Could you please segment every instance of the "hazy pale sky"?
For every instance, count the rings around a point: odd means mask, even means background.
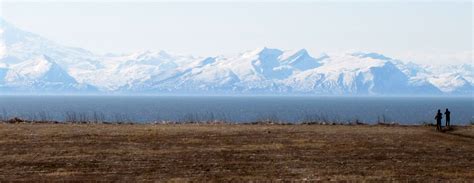
[[[178,2],[148,1],[135,2],[131,1],[110,2],[71,1],[24,2],[5,1],[1,2],[1,16],[7,21],[20,28],[37,34],[64,45],[80,47],[99,53],[127,53],[145,49],[163,50],[176,53],[210,56],[235,53],[264,46],[283,49],[308,49],[311,53],[357,51],[377,52],[393,57],[423,63],[457,62],[461,63],[472,62],[473,25],[472,12],[473,5],[471,1],[440,2],[354,1],[339,1],[335,2],[321,1],[290,1],[240,2],[234,1],[218,2],[182,1]]]

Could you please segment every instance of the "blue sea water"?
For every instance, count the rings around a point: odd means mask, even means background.
[[[441,109],[443,113],[445,108],[449,108],[452,115],[451,119],[452,123],[466,125],[474,121],[474,98],[470,97],[297,97],[269,96],[225,96],[215,97],[181,96],[0,96],[0,118],[18,117],[27,119],[63,121],[72,119],[77,120],[101,120],[113,122],[135,122],[140,123],[160,121],[206,121],[221,120],[229,122],[250,122],[267,120],[287,122],[322,121],[350,122],[359,121],[367,123],[374,123],[378,121],[395,122],[402,124],[420,124],[424,122],[433,123],[436,110]]]

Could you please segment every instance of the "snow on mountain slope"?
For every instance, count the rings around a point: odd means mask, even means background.
[[[465,79],[471,83],[474,83],[474,65],[470,64],[462,64],[460,65],[438,65],[429,67],[429,71],[428,72],[432,75],[437,75],[446,73],[446,74],[450,73],[448,74],[456,75],[454,74],[460,75]]]
[[[301,49],[295,53],[290,51],[288,51],[281,56],[282,64],[285,64],[290,66],[298,70],[303,71],[321,66],[321,61],[329,57],[326,55],[321,56],[321,57],[316,59],[310,56],[306,49]]]
[[[442,91],[445,93],[452,94],[471,94],[472,96],[474,89],[473,84],[467,80],[459,74],[452,74],[446,73],[448,74],[443,74],[430,77],[428,80],[436,86]]]
[[[27,60],[17,64],[13,64],[10,68],[4,70],[3,78],[4,86],[11,88],[15,91],[23,91],[27,92],[42,91],[65,91],[69,92],[74,91],[94,91],[94,87],[88,85],[80,84],[58,65],[49,58],[45,56],[41,56],[28,60]],[[0,78],[2,75],[0,72]]]
[[[73,83],[76,81],[70,76],[58,65],[45,56],[41,56],[36,58],[12,65],[10,69],[5,78],[7,82],[14,83],[19,83],[32,81],[45,81],[54,82]]]
[[[74,68],[95,69],[100,67],[97,56],[90,52],[81,48],[65,47],[43,38],[38,35],[18,29],[12,25],[0,18],[0,61],[7,64],[16,64],[29,59],[43,55],[46,55],[51,58],[58,61],[58,64],[67,69]]]
[[[296,52],[290,51],[282,51],[277,49],[260,48],[229,57],[211,57],[195,61],[181,67],[168,77],[152,78],[148,83],[148,88],[155,88],[160,91],[165,91],[168,89],[190,92],[198,92],[209,91],[218,92],[220,91],[245,93],[258,92],[266,93],[273,92],[280,92],[287,86],[279,86],[279,81],[284,79],[295,73],[301,72],[301,69],[308,69],[316,67],[320,65],[317,60],[311,57],[305,50]],[[293,67],[300,64],[306,68]]]
[[[123,90],[126,88],[131,89],[152,78],[156,78],[170,73],[180,69],[180,67],[189,65],[194,61],[201,58],[196,58],[189,56],[185,56],[171,55],[163,51],[144,51],[140,52],[134,53],[128,55],[120,56],[104,57],[101,63],[103,67],[97,70],[81,69],[77,69],[70,71],[75,78],[81,78],[79,81],[92,84],[98,87],[102,90],[107,91]]]
[[[239,78],[228,68],[224,66],[220,65],[219,59],[210,57],[204,59],[195,61],[188,66],[182,67],[175,72],[171,73],[168,77],[154,78],[152,85],[156,86],[161,91],[166,91],[170,89],[184,92],[207,91],[217,92],[232,91],[235,83],[239,81]],[[153,89],[153,86],[148,87]]]
[[[440,65],[424,66],[413,64],[412,68],[417,68],[416,74],[411,77],[411,81],[420,81],[427,82],[431,84],[446,94],[466,95],[470,94],[472,95],[474,91],[472,87],[474,84],[474,70],[473,66],[469,64],[455,65]]]
[[[429,69],[425,66],[419,65],[412,62],[405,63],[400,60],[395,59],[376,53],[367,53],[359,52],[351,55],[361,58],[369,58],[387,61],[394,64],[408,79],[408,84],[411,88],[410,94],[427,94],[431,95],[436,94],[440,94],[441,92],[439,88],[429,81],[428,77],[430,73]]]
[[[324,94],[372,94],[412,94],[414,91],[410,85],[408,77],[396,67],[393,63],[382,57],[362,57],[353,55],[345,55],[337,57],[332,57],[328,63],[320,67],[300,73],[290,78],[286,81],[291,87],[299,91],[307,93]],[[425,91],[429,93],[434,91]]]
[[[67,47],[54,43],[35,34],[23,31],[0,19],[0,92],[11,91],[48,92],[90,92],[97,91],[111,93],[143,93],[224,94],[228,93],[243,94],[261,94],[362,95],[439,94],[467,95],[472,94],[474,77],[472,64],[438,67],[417,65],[411,62],[407,63],[376,53],[359,52],[341,55],[323,55],[319,57],[313,57],[304,49],[294,51],[274,49],[264,47],[231,56],[197,57],[172,54],[162,51],[142,51],[130,54],[120,55],[109,54],[105,55],[97,55],[84,49]]]

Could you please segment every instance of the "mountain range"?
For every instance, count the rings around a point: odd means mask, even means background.
[[[229,56],[200,57],[170,54],[164,51],[145,51],[120,55],[99,55],[84,49],[64,46],[32,33],[19,29],[0,18],[0,93],[24,93],[28,94],[55,93],[65,93],[84,94],[88,93],[109,94],[187,94],[210,95],[232,94],[257,95],[263,94],[286,95],[472,95],[474,90],[473,64],[436,66],[421,65],[388,57],[378,53],[361,52],[332,55],[325,54],[314,56],[304,49],[293,51],[274,49],[264,47]]]

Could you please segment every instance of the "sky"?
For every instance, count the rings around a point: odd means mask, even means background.
[[[84,48],[97,53],[127,53],[143,50],[164,50],[171,53],[188,54],[199,56],[213,56],[225,54],[232,54],[265,46],[287,50],[305,48],[315,56],[322,53],[354,52],[359,51],[381,53],[390,57],[423,64],[464,63],[472,63],[473,24],[472,1],[420,1],[416,2],[398,1],[263,1],[256,2],[244,1],[180,1],[176,2],[162,1],[35,1],[7,1],[1,1],[1,16],[8,22],[20,28],[37,34],[64,45]]]

